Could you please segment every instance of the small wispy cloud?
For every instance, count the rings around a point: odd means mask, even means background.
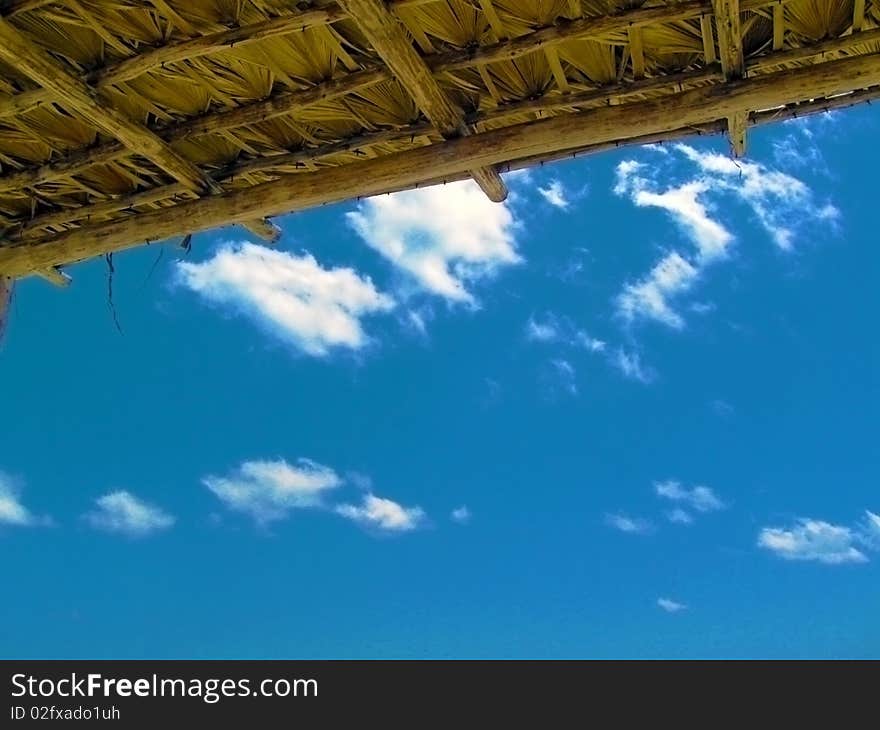
[[[324,269],[310,254],[297,255],[248,243],[227,243],[220,247],[211,259],[201,262],[177,262],[177,275],[179,282],[213,304],[228,307],[252,319],[269,332],[308,355],[325,356],[335,349],[359,350],[370,342],[360,322],[366,316],[387,312],[393,308],[394,300],[377,290],[370,279],[349,268]]]
[[[526,323],[525,336],[528,341],[540,343],[557,343],[572,347],[582,348],[591,352],[603,352],[606,347],[606,342],[597,338],[593,337],[583,330],[577,327],[567,318],[558,316],[551,312],[547,312],[542,316],[531,315]]]
[[[385,532],[403,532],[415,530],[423,524],[426,518],[425,512],[419,507],[405,507],[395,501],[368,493],[364,495],[360,505],[346,504],[338,505],[335,509],[336,513],[345,518],[356,522],[366,527]]]
[[[20,494],[21,490],[17,482],[9,475],[0,472],[0,526],[30,527],[51,524],[51,519],[45,516],[36,516],[22,503]]]
[[[687,605],[668,598],[661,597],[657,599],[657,606],[667,613],[678,613],[687,609]]]
[[[627,378],[633,380],[646,384],[653,382],[656,376],[654,370],[643,363],[640,354],[636,352],[618,348],[611,353],[609,359],[610,364]]]
[[[685,505],[691,509],[703,513],[721,510],[727,507],[711,488],[701,485],[696,486],[691,489],[684,488],[681,483],[675,480],[669,480],[654,483],[655,492],[658,497]]]
[[[450,517],[453,522],[461,525],[468,524],[472,518],[472,514],[470,510],[465,504],[452,510]]]
[[[119,533],[134,537],[144,537],[150,534],[171,528],[175,522],[175,518],[160,508],[147,502],[124,490],[120,490],[103,495],[95,500],[95,509],[85,514],[85,519],[92,527],[109,532]]]
[[[560,180],[556,179],[551,179],[545,187],[538,187],[538,192],[544,199],[548,203],[552,206],[563,210],[567,210],[571,204],[564,186]]]
[[[517,224],[511,200],[499,204],[491,202],[473,180],[452,183],[369,198],[358,204],[357,210],[346,214],[348,222],[359,236],[372,248],[409,276],[423,290],[453,302],[475,305],[476,299],[468,287],[474,281],[492,275],[501,267],[519,263],[522,259],[517,252],[515,235]]]
[[[231,473],[225,476],[205,476],[201,482],[230,509],[247,514],[260,525],[283,519],[293,510],[317,507],[322,504],[325,494],[344,484],[341,478],[333,469],[308,459],[302,458],[291,464],[282,459],[267,461],[245,461]]]
[[[671,523],[685,525],[692,524],[694,520],[693,516],[688,512],[681,508],[674,508],[666,513],[666,517]]]
[[[562,358],[557,358],[549,361],[542,375],[542,383],[548,396],[553,397],[559,394],[574,396],[578,395],[577,374],[575,367],[569,360]]]
[[[610,527],[619,531],[630,534],[638,534],[642,535],[650,533],[653,529],[653,524],[649,521],[644,519],[631,517],[622,513],[609,513],[605,515],[605,523]]]
[[[880,550],[880,516],[867,510],[863,522],[851,527],[833,524],[825,521],[801,517],[788,527],[765,527],[759,533],[757,545],[786,560],[797,561],[813,561],[829,565],[868,563],[867,552]]]

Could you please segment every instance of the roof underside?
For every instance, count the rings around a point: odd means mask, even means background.
[[[0,0],[0,276],[19,277],[35,273],[58,280],[56,267],[144,242],[234,222],[267,239],[274,233],[265,216],[359,196],[471,176],[495,201],[507,194],[498,171],[625,143],[666,139],[694,133],[728,131],[734,154],[743,154],[747,126],[871,99],[880,80],[880,4],[875,0],[686,0],[679,2],[608,0],[344,0],[307,3],[288,0]]]

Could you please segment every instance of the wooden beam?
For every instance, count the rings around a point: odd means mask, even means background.
[[[50,268],[34,271],[35,274],[56,286],[61,287],[68,287],[72,280],[70,276],[56,267],[48,267]]]
[[[101,130],[117,139],[128,149],[149,159],[174,178],[191,187],[194,192],[223,192],[221,188],[194,164],[178,153],[163,140],[145,126],[131,120],[111,106],[107,99],[83,82],[6,20],[0,19],[0,58],[52,93],[70,111],[80,114]],[[242,222],[257,235],[272,240],[277,240],[278,230],[266,221]]]
[[[191,39],[167,44],[107,66],[89,75],[86,80],[99,89],[130,80],[161,66],[197,58],[253,43],[302,31],[315,27],[328,25],[346,18],[346,14],[339,6],[333,5],[326,8],[312,9],[272,18],[240,27],[199,36]]]
[[[701,33],[704,51],[704,56],[706,65],[714,64],[717,59],[716,55],[715,40],[711,16],[707,15],[703,15],[700,19],[701,29]]]
[[[723,73],[728,81],[742,79],[745,73],[745,64],[743,50],[740,0],[713,0],[720,58]],[[736,158],[745,155],[746,135],[746,113],[739,109],[736,113],[727,117],[728,131],[732,152]]]
[[[785,19],[784,6],[780,4],[773,6],[773,50],[781,50],[784,44],[785,24]]]
[[[863,27],[865,16],[865,0],[855,0],[854,5],[852,31],[854,33],[860,32]]]
[[[628,31],[628,36],[630,48],[630,53],[632,62],[633,76],[636,79],[643,78],[645,71],[645,64],[643,43],[642,36],[642,30],[638,27],[632,28]]]
[[[470,135],[471,131],[464,121],[464,113],[452,101],[442,89],[422,57],[417,53],[397,18],[391,13],[383,0],[340,0],[341,6],[346,10],[399,82],[413,98],[418,106],[445,138]],[[479,167],[471,170],[473,178],[491,200],[499,203],[507,198],[508,191],[499,174],[489,167]]]
[[[732,116],[744,109],[770,109],[880,85],[880,54],[869,54],[695,89],[670,97],[603,108],[497,129],[367,161],[285,178],[225,195],[206,198],[124,220],[105,223],[27,244],[0,246],[0,273],[17,278],[50,266],[67,264],[138,245],[146,240],[160,240],[186,231],[199,231],[259,216],[273,215],[419,185],[427,180],[455,176],[475,167],[484,167],[542,155],[551,155],[640,136],[655,135],[713,124],[718,119]]]

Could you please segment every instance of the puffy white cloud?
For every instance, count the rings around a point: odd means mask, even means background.
[[[677,613],[687,609],[687,605],[668,598],[661,597],[657,599],[657,606],[667,613]]]
[[[228,476],[205,476],[202,483],[229,508],[247,514],[260,524],[284,519],[292,510],[322,506],[325,493],[342,485],[344,480],[332,469],[308,459],[300,459],[293,464],[281,459],[270,461],[245,461]]]
[[[570,204],[564,185],[557,179],[553,179],[544,187],[538,187],[538,192],[550,205],[560,209],[565,210],[569,208]]]
[[[785,560],[814,561],[831,565],[850,563],[864,563],[869,559],[856,545],[859,540],[858,534],[848,527],[836,525],[819,520],[801,518],[792,526],[787,528],[775,527],[766,527],[761,530],[758,537],[758,545],[771,551]]]
[[[453,521],[459,524],[466,524],[470,522],[472,518],[472,514],[470,510],[465,504],[461,506],[453,509],[450,516]]]
[[[348,222],[367,244],[409,275],[425,290],[449,300],[473,305],[476,300],[466,286],[477,279],[493,274],[499,267],[520,262],[515,237],[516,221],[510,201],[500,204],[491,202],[472,180],[369,198],[358,204],[357,210],[347,214]]]
[[[47,524],[51,521],[45,517],[36,517],[20,500],[20,490],[12,478],[0,471],[0,526],[4,525],[24,527]]]
[[[95,500],[96,507],[93,511],[86,513],[85,518],[90,525],[98,529],[139,537],[170,528],[175,522],[175,518],[161,509],[142,500],[125,490],[121,490],[104,495]]]
[[[335,508],[336,513],[343,517],[359,523],[367,527],[387,532],[402,532],[414,530],[423,524],[425,517],[424,511],[419,507],[405,507],[394,501],[368,493],[364,495],[360,505],[345,504],[339,505]]]
[[[605,519],[606,524],[611,527],[622,532],[630,534],[647,534],[652,531],[653,527],[649,521],[639,518],[634,518],[622,513],[616,513],[612,514],[606,514]]]
[[[212,258],[202,262],[177,262],[178,281],[212,303],[230,306],[253,319],[272,333],[309,355],[324,356],[335,348],[361,349],[370,341],[361,327],[361,319],[368,315],[388,311],[395,305],[391,298],[377,291],[371,280],[348,268],[325,269],[309,254],[297,255],[248,243],[227,243],[219,248]]]
[[[675,480],[669,480],[662,482],[654,483],[655,493],[660,497],[675,502],[682,503],[694,510],[700,512],[709,512],[723,510],[726,506],[711,488],[700,485],[688,490]]]

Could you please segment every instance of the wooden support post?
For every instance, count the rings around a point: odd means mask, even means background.
[[[740,0],[713,0],[718,38],[720,59],[725,77],[729,81],[742,79],[745,73],[745,66],[742,41],[742,31],[740,9]],[[747,114],[741,111],[727,117],[728,131],[733,155],[739,158],[745,154],[746,142],[746,124]]]
[[[420,109],[446,138],[469,135],[473,131],[465,124],[462,110],[453,103],[442,89],[429,68],[413,47],[399,22],[382,0],[341,0],[341,5],[349,14],[367,38],[375,51],[383,60],[401,84],[413,98]],[[506,186],[498,173],[490,167],[478,167],[471,171],[472,177],[492,201],[499,202],[505,200],[508,194]]]

